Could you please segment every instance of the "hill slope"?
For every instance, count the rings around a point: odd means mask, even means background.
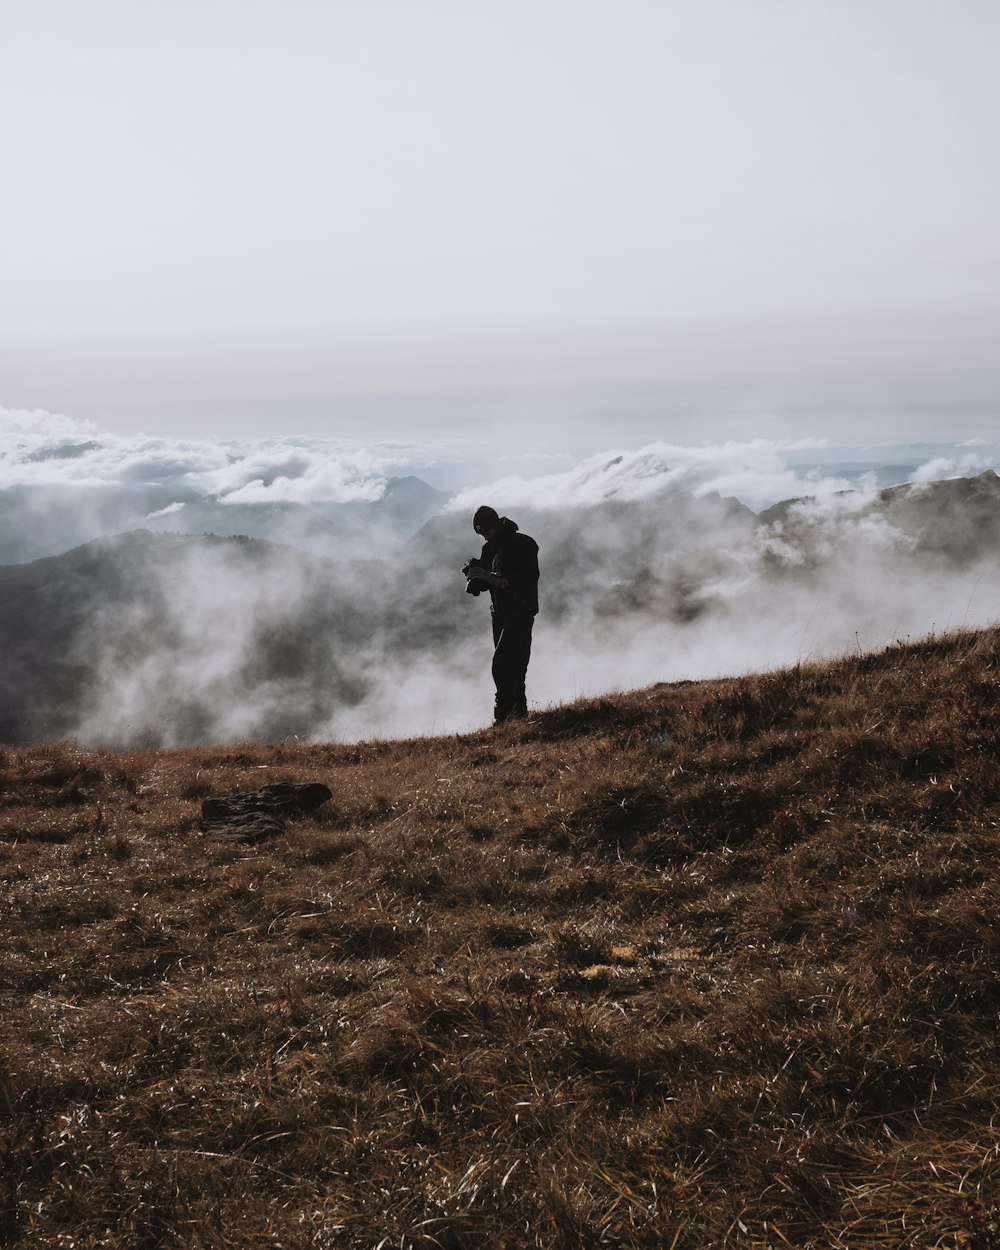
[[[2,752],[0,864],[7,933],[0,959],[0,1008],[6,1031],[0,1086],[0,1245],[416,1247],[996,1246],[1000,1223],[998,991],[1000,632],[987,630],[764,676],[668,686],[552,710],[528,724],[456,738],[345,746],[208,748],[124,754],[54,745]],[[197,828],[200,799],[274,781],[325,781],[334,798],[314,816],[255,846]]]

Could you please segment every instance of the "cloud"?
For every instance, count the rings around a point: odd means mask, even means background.
[[[433,491],[387,494],[393,477],[407,474],[444,454],[441,447],[293,437],[227,441],[114,434],[92,422],[40,411],[0,410],[0,565],[23,562],[68,550],[94,538],[143,528],[253,535],[327,554],[368,558],[399,547],[438,505]],[[381,514],[364,518],[364,508],[387,499]]]
[[[590,457],[566,471],[533,477],[511,475],[459,492],[450,505],[453,510],[466,511],[489,498],[499,510],[533,507],[560,509],[590,506],[611,500],[637,501],[650,499],[670,491],[684,491],[699,496],[713,492],[735,497],[754,511],[794,495],[828,493],[849,488],[852,483],[846,478],[822,475],[818,470],[802,472],[789,466],[785,455],[823,445],[813,441],[783,442],[759,439],[705,446],[683,446],[662,442],[652,443],[635,450],[619,450]]]
[[[415,502],[386,494],[392,477],[403,475],[463,483],[447,505],[450,512],[467,515],[484,501],[515,517],[525,510],[552,512],[648,502],[674,494],[733,497],[757,513],[784,499],[833,499],[852,489],[875,490],[876,479],[863,474],[889,464],[882,485],[910,477],[919,484],[978,472],[1000,454],[1000,445],[935,445],[873,449],[839,450],[820,440],[752,439],[694,446],[662,441],[608,450],[571,463],[568,453],[543,442],[510,445],[508,464],[517,471],[505,475],[505,462],[477,438],[421,445],[288,436],[229,441],[114,434],[94,423],[42,411],[0,410],[0,565],[54,554],[91,539],[136,528],[252,535],[338,557],[369,558],[397,551],[442,503],[431,491]],[[384,522],[373,528],[364,519],[366,507],[385,499]]]
[[[448,507],[451,511],[466,512],[487,501],[501,512],[527,508],[555,510],[593,506],[611,500],[638,502],[679,490],[700,497],[713,493],[735,498],[755,512],[763,510],[780,501],[797,498],[823,499],[850,491],[874,492],[877,468],[892,455],[911,456],[921,448],[854,449],[840,472],[836,463],[809,464],[809,456],[830,463],[832,452],[826,440],[782,441],[755,439],[694,447],[656,441],[636,449],[618,449],[590,457],[565,470],[532,476],[522,474],[491,478],[457,492]],[[981,443],[981,450],[958,455],[935,455],[921,462],[910,478],[919,483],[977,474],[998,461],[999,447]],[[867,454],[871,466],[867,471],[852,460],[860,452]],[[856,500],[847,507],[861,506]]]
[[[935,457],[917,468],[911,479],[915,484],[923,484],[948,478],[969,476],[983,471],[991,465],[990,456],[979,453],[968,453],[960,457]]]
[[[10,454],[12,450],[19,448],[34,449],[41,445],[64,443],[75,439],[84,440],[94,437],[100,432],[98,426],[93,422],[76,419],[42,410],[11,409],[0,407],[0,456]]]
[[[234,441],[175,439],[142,435],[118,436],[93,423],[49,412],[0,409],[0,491],[14,486],[113,486],[156,485],[236,504],[277,503],[324,505],[380,499],[392,474],[461,467],[467,484],[451,499],[450,508],[463,513],[489,497],[504,509],[541,506],[550,509],[590,506],[609,500],[639,501],[672,491],[733,496],[755,511],[796,496],[823,496],[856,487],[858,477],[808,464],[809,456],[829,460],[829,445],[821,440],[777,441],[763,438],[692,447],[662,441],[595,454],[559,471],[491,476],[474,441],[427,446],[294,437]],[[978,444],[975,450],[933,455],[920,465],[913,480],[927,481],[979,472],[990,463],[991,446]],[[518,453],[518,462],[539,467],[569,458],[567,453],[526,447]]]
[[[114,435],[94,423],[40,410],[28,411],[0,408],[0,488],[27,483],[54,483],[104,482],[153,474],[159,482],[204,468],[206,464],[217,462],[223,454],[216,445],[209,443],[192,443],[138,435],[127,438]]]
[[[313,445],[268,442],[254,446],[208,479],[225,503],[275,503],[318,504],[371,501],[381,498],[386,490],[388,461],[383,450],[339,446],[335,449]],[[397,450],[395,465],[400,465]]]
[[[147,485],[182,488],[209,497],[245,502],[324,504],[377,499],[384,493],[389,475],[424,457],[417,447],[401,445],[366,445],[349,441],[297,438],[236,441],[178,440],[142,435],[118,436],[92,423],[50,413],[0,409],[0,491],[15,486],[84,486]]]

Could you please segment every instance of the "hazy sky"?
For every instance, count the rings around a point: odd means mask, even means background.
[[[213,434],[438,435],[509,417],[530,434],[533,423],[607,422],[614,444],[632,439],[822,434],[838,404],[856,413],[860,434],[968,437],[995,431],[1000,410],[1000,4],[990,0],[275,0],[0,0],[0,232],[0,406],[60,410],[124,433]]]

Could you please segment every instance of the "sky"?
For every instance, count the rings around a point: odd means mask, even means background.
[[[810,438],[861,442],[995,438],[1000,406],[1000,163],[998,151],[1000,8],[993,0],[438,0],[172,0],[0,0],[0,133],[5,189],[0,206],[0,407],[63,414],[123,437],[449,440],[583,459],[605,447]],[[481,465],[477,482],[503,477]]]

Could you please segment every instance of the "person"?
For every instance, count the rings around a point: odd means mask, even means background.
[[[462,570],[467,579],[466,591],[476,596],[486,589],[490,593],[493,642],[492,674],[496,690],[494,717],[495,723],[527,715],[525,680],[530,654],[534,618],[538,611],[538,545],[530,536],[519,532],[516,522],[499,515],[493,508],[484,506],[477,509],[473,518],[473,529],[485,540],[480,556],[468,562]]]

